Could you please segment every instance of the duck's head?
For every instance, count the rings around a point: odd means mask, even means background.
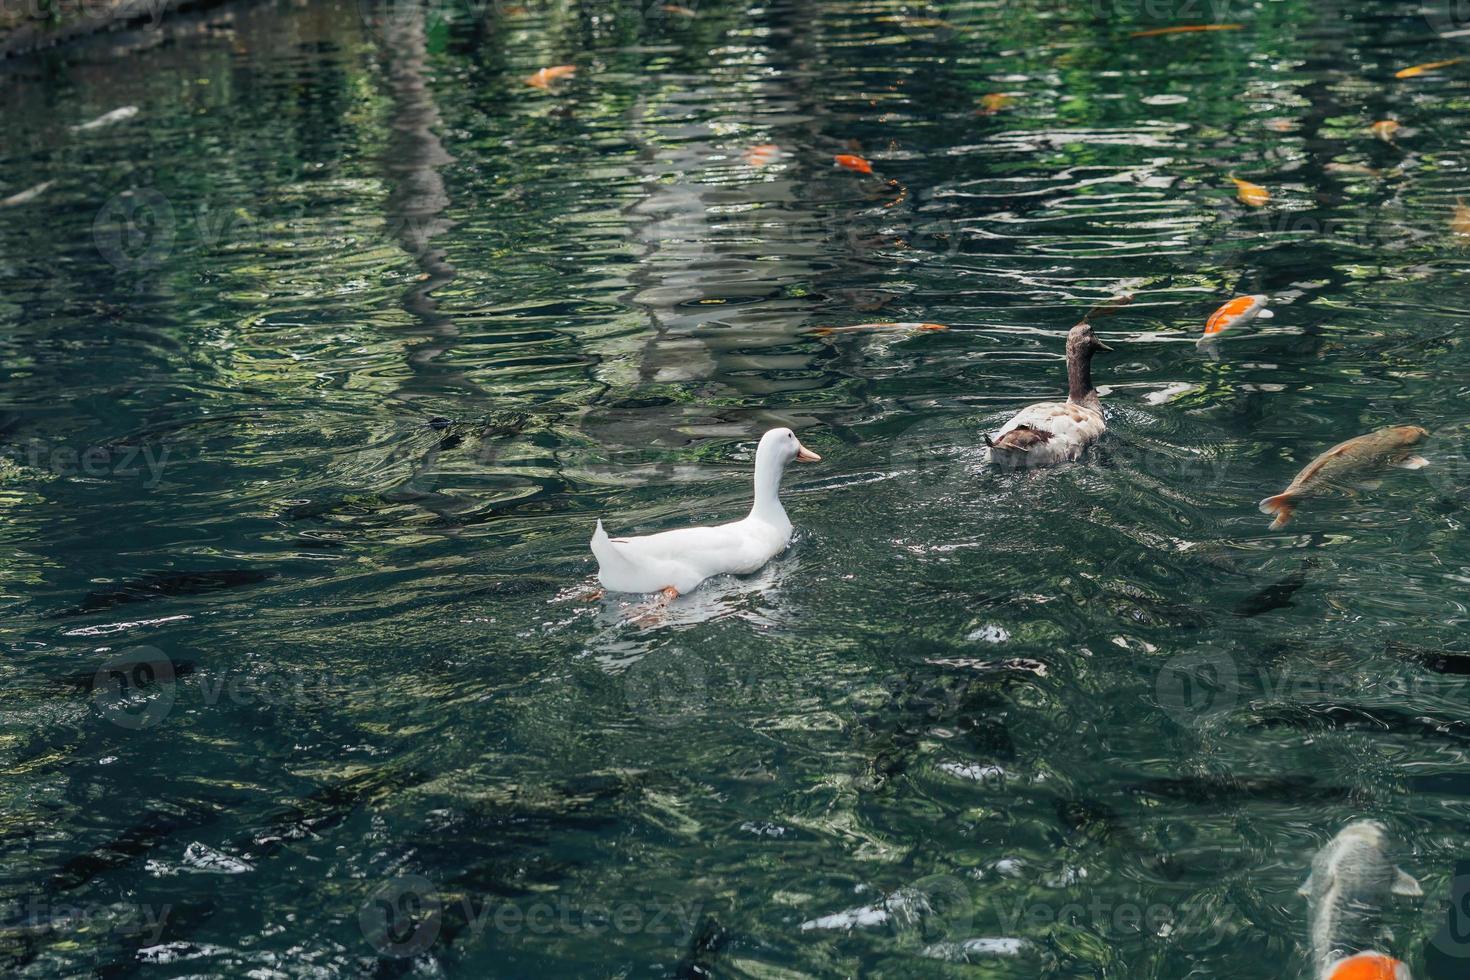
[[[757,453],[757,457],[765,456],[775,459],[783,466],[793,461],[802,462],[815,462],[821,459],[819,455],[805,448],[790,428],[776,428],[768,431],[763,435]]]
[[[1067,353],[1069,357],[1074,355],[1084,355],[1088,357],[1098,351],[1110,351],[1114,349],[1103,342],[1095,335],[1091,323],[1085,320],[1072,327],[1069,333],[1067,343]]]

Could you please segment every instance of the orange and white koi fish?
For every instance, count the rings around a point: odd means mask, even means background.
[[[1323,980],[1413,980],[1408,966],[1403,962],[1381,953],[1369,951],[1356,954],[1333,963],[1324,975]]]
[[[950,329],[947,325],[924,322],[895,322],[893,323],[870,323],[836,327],[819,327],[812,329],[811,333],[820,336],[851,333],[885,331],[910,331],[914,332],[943,331]]]
[[[1450,225],[1452,232],[1458,236],[1470,237],[1470,207],[1466,206],[1462,199],[1457,199],[1455,210]]]
[[[527,85],[543,89],[549,89],[552,83],[563,78],[573,76],[577,69],[575,65],[560,65],[542,68],[524,80]]]
[[[1240,30],[1244,25],[1236,23],[1226,24],[1187,25],[1152,29],[1135,32],[1128,35],[1132,38],[1142,38],[1185,33]]]
[[[782,154],[780,147],[772,142],[765,144],[759,144],[751,147],[744,153],[744,160],[747,165],[758,168],[766,166],[778,160]]]
[[[1308,899],[1308,914],[1314,976],[1319,980],[1400,980],[1408,974],[1397,972],[1394,959],[1373,950],[1377,940],[1385,934],[1383,916],[1392,897],[1423,898],[1423,890],[1418,881],[1394,863],[1393,848],[1386,826],[1375,820],[1357,820],[1342,828],[1313,858],[1310,875],[1297,891]]]
[[[1415,77],[1442,68],[1454,65],[1463,62],[1463,57],[1415,65],[1400,70],[1395,73],[1394,78],[1401,79]]]
[[[1240,327],[1258,318],[1266,319],[1274,315],[1267,307],[1268,297],[1262,294],[1256,294],[1236,297],[1222,305],[1208,318],[1204,332],[1199,341],[1200,344],[1217,340],[1225,331]]]
[[[1251,207],[1260,207],[1266,204],[1270,198],[1270,194],[1267,189],[1259,185],[1231,176],[1230,178],[1236,186],[1238,199],[1243,203]]]
[[[1386,119],[1375,121],[1370,128],[1373,134],[1385,142],[1391,142],[1394,136],[1400,128],[1400,123],[1392,119]]]
[[[834,165],[863,174],[873,174],[873,168],[869,161],[860,156],[849,154],[838,154],[834,156]]]
[[[1270,528],[1278,529],[1290,521],[1299,501],[1319,494],[1323,491],[1343,484],[1367,472],[1387,466],[1416,469],[1429,465],[1428,459],[1409,453],[1407,449],[1428,436],[1427,429],[1408,425],[1387,427],[1340,443],[1320,455],[1300,471],[1284,492],[1261,500],[1258,506],[1262,513],[1276,516]]]

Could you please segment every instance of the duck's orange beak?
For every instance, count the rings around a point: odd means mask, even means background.
[[[807,449],[807,448],[798,443],[798,452],[794,459],[799,462],[817,462],[821,460],[820,455]]]

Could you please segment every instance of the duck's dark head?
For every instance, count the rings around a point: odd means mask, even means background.
[[[1074,354],[1090,356],[1097,351],[1112,351],[1113,349],[1098,338],[1089,322],[1085,321],[1079,323],[1070,330],[1067,342],[1067,352],[1069,357]]]

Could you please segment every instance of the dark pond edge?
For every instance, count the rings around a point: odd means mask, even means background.
[[[105,32],[131,29],[158,30],[167,14],[183,11],[198,11],[232,2],[234,0],[5,0],[0,7],[0,62]]]

